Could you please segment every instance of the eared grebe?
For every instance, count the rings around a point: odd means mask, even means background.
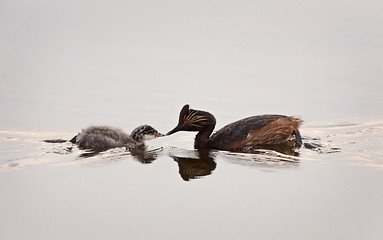
[[[248,147],[262,148],[263,147],[273,147],[287,142],[295,136],[295,147],[300,147],[302,144],[302,140],[298,130],[302,120],[296,117],[292,117],[280,115],[262,115],[249,117],[229,124],[210,136],[216,124],[215,117],[208,112],[193,109],[189,109],[189,105],[185,105],[180,112],[178,125],[165,135],[170,135],[179,131],[199,131],[195,138],[194,148],[205,148],[221,150],[236,151],[241,151]]]
[[[132,148],[143,145],[143,141],[152,139],[157,137],[164,136],[152,127],[148,125],[142,125],[133,130],[131,136],[127,134],[120,129],[106,126],[92,126],[82,130],[80,133],[73,137],[70,141],[75,144],[80,148],[85,149],[102,150],[106,150],[112,148],[121,147],[125,147]]]

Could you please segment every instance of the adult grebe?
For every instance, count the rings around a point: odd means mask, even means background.
[[[132,131],[131,136],[126,133],[120,129],[107,126],[92,126],[82,130],[80,133],[73,137],[70,141],[75,144],[82,149],[105,150],[112,148],[121,147],[127,147],[131,148],[143,145],[143,141],[152,139],[157,137],[164,136],[152,127],[148,125],[143,125],[136,128]]]
[[[255,148],[270,147],[285,143],[295,136],[295,147],[300,147],[303,143],[298,129],[302,122],[302,120],[296,117],[285,116],[281,115],[262,115],[249,117],[229,124],[210,136],[216,124],[215,117],[208,112],[193,109],[189,109],[189,105],[185,105],[180,112],[178,125],[165,135],[170,135],[179,131],[199,131],[195,138],[194,148],[205,148],[221,150],[236,151],[241,151],[250,146]]]

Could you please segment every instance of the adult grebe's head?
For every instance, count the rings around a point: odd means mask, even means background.
[[[191,109],[190,110],[189,105],[185,105],[181,110],[179,116],[179,121],[177,126],[172,130],[165,135],[170,135],[176,132],[181,131],[200,131],[209,127],[210,127],[214,128],[216,121],[213,115],[207,112],[198,110]]]
[[[150,140],[159,137],[164,136],[164,135],[160,133],[155,129],[149,125],[143,125],[134,129],[131,134],[132,138],[136,141],[141,142],[145,140]]]

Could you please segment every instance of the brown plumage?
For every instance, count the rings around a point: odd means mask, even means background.
[[[247,135],[245,139],[240,139],[235,141],[229,146],[229,150],[235,150],[243,148],[245,146],[259,146],[280,144],[285,142],[291,138],[292,138],[296,130],[297,132],[302,121],[295,117],[289,117],[287,118],[279,118],[270,122],[266,125],[260,128],[250,131]]]
[[[213,115],[204,111],[189,109],[189,105],[185,105],[182,109],[180,113],[178,125],[166,135],[172,134],[178,131],[198,131],[194,144],[195,148],[208,148],[222,150],[239,151],[249,146],[259,148],[259,147],[272,146],[285,143],[295,137],[295,147],[300,147],[302,144],[299,128],[302,122],[299,118],[280,115],[261,115],[249,117],[229,124],[210,136],[214,129],[216,121]]]

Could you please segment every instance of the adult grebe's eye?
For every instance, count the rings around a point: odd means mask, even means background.
[[[184,121],[183,124],[186,125],[187,123],[187,121]]]

